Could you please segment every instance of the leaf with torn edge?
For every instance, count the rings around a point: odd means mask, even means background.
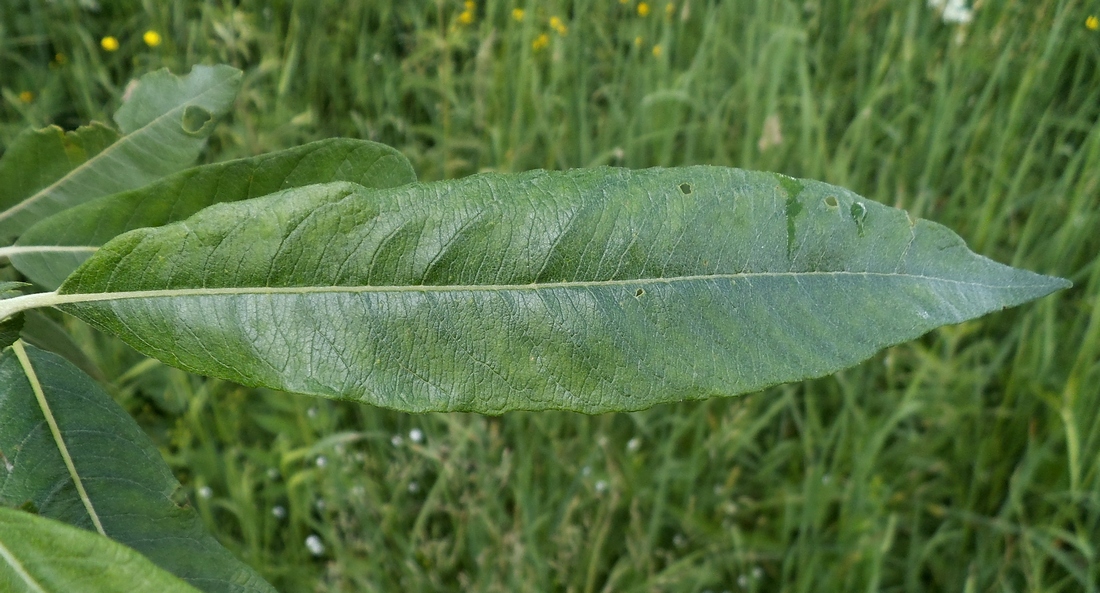
[[[214,121],[229,110],[240,85],[241,71],[227,66],[195,66],[189,75],[178,77],[163,69],[141,77],[127,100],[114,116],[122,135],[97,123],[67,134],[55,126],[21,134],[0,160],[0,245],[5,245],[38,220],[94,198],[142,186],[194,163],[212,129]]]

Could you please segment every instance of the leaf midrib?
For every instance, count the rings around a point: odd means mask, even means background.
[[[669,284],[679,282],[750,279],[772,277],[841,276],[901,278],[991,289],[1053,288],[1052,283],[1006,284],[1001,285],[914,274],[874,272],[833,271],[829,272],[761,272],[593,281],[574,281],[520,284],[440,285],[408,285],[247,287],[197,288],[62,294],[56,291],[26,295],[0,301],[0,321],[23,310],[50,306],[119,300],[215,296],[346,293],[428,293],[533,291],[554,289]]]
[[[31,245],[29,246],[18,246],[0,247],[0,259],[23,255],[33,255],[41,253],[67,252],[70,253],[94,253],[100,249],[100,246],[80,245]]]
[[[0,556],[4,561],[28,587],[32,593],[45,593],[45,589],[27,570],[15,555],[0,541]]]
[[[763,272],[697,275],[611,280],[548,282],[538,283],[516,284],[382,285],[341,285],[267,287],[261,286],[239,287],[165,289],[92,293],[58,293],[57,297],[67,301],[59,303],[142,298],[155,298],[189,296],[210,296],[248,294],[296,294],[358,292],[481,292],[532,291],[563,288],[574,288],[645,285],[728,279],[732,280],[770,277],[835,276],[852,276],[906,278],[943,282],[976,287],[999,289],[1043,286],[1043,284],[1020,284],[998,285],[930,276],[900,273],[856,272],[837,271],[833,272]]]
[[[234,77],[228,80],[224,79],[195,95],[190,97],[183,103],[155,118],[145,125],[123,136],[92,157],[71,170],[54,182],[4,211],[0,212],[0,221],[4,220],[53,192],[60,185],[68,179],[119,149],[128,140],[146,132],[149,128],[201,98],[229,83]]]

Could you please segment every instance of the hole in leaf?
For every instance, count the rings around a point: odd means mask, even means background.
[[[852,219],[857,225],[857,229],[859,236],[863,237],[865,230],[865,226],[864,222],[867,214],[867,207],[862,203],[858,202],[854,202],[850,209],[850,215]]]
[[[830,208],[834,208],[838,207],[838,202],[835,196],[829,196],[824,199],[824,203]]]
[[[691,184],[685,182],[679,185],[679,189],[683,195],[690,195],[693,191]]]
[[[190,105],[185,108],[182,119],[182,126],[184,131],[189,134],[200,134],[206,126],[212,119],[212,114],[207,110],[199,106]]]
[[[635,293],[635,297],[640,297],[644,295],[645,295],[645,290],[641,288],[638,288]]]

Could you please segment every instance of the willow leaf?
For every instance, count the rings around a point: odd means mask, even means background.
[[[38,220],[91,199],[146,185],[163,176],[189,166],[197,157],[212,129],[214,120],[229,109],[240,85],[241,71],[227,66],[195,66],[189,75],[178,77],[163,69],[141,77],[115,116],[121,137],[98,123],[69,135],[54,127],[24,134],[0,159],[0,240],[15,237]]]
[[[148,593],[199,593],[196,589],[156,566],[137,552],[105,537],[18,510],[0,508],[0,591],[11,593],[66,593],[76,591],[84,593],[114,593],[120,591]]]
[[[97,531],[140,552],[161,567],[206,592],[273,592],[272,588],[250,568],[237,560],[204,529],[195,510],[174,500],[180,486],[154,446],[133,419],[87,376],[58,356],[19,343],[0,354],[0,447],[6,464],[0,470],[0,506],[34,509],[38,514],[89,530]]]
[[[646,408],[657,403],[751,392],[770,385],[828,374],[933,329],[1037,298],[1067,285],[1065,281],[997,264],[973,253],[950,230],[823,183],[711,166],[637,171],[610,169],[477,175],[465,179],[370,191],[346,182],[295,189],[254,200],[213,206],[181,223],[126,233],[107,244],[69,278],[58,292],[0,301],[0,316],[23,307],[56,305],[171,365],[249,385],[366,402],[409,411],[464,410],[492,413],[518,409],[565,409],[592,413]]]
[[[394,148],[368,141],[338,138],[320,141],[275,153],[188,169],[141,188],[101,198],[67,210],[43,220],[25,232],[13,248],[0,249],[0,255],[8,252],[14,265],[29,278],[45,288],[54,289],[99,247],[118,234],[137,228],[159,226],[184,219],[212,204],[253,198],[289,188],[329,181],[351,181],[367,187],[387,188],[415,182],[415,174],[409,161]]]

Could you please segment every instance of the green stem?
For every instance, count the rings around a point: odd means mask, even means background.
[[[25,254],[54,253],[86,253],[93,254],[100,248],[95,246],[75,246],[53,245],[32,245],[30,246],[16,246],[0,247],[0,259],[9,259],[13,256]]]
[[[53,436],[54,440],[78,492],[82,502],[97,530],[100,534],[107,536],[100,520],[84,487],[82,480],[75,467],[60,430],[49,406],[40,382],[23,346],[22,340],[18,340],[12,346],[30,384]]]
[[[55,304],[58,296],[56,292],[45,292],[26,295],[0,300],[0,321],[3,321],[16,314],[25,310],[49,306]]]

